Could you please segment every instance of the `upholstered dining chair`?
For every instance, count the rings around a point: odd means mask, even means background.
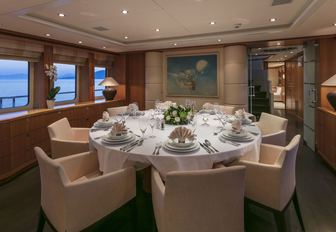
[[[266,113],[263,112],[261,115],[259,120],[256,124],[260,129],[261,130],[262,138],[262,143],[267,144],[271,144],[275,145],[284,146],[286,145],[286,131],[288,120],[284,118],[273,115]]]
[[[89,150],[89,144],[88,140],[89,134],[89,128],[73,128],[71,127],[67,118],[63,118],[48,126],[48,130],[51,143],[51,158],[59,158],[63,156],[66,156],[87,151]]]
[[[98,168],[98,160],[96,152],[87,152],[56,159],[49,158],[41,148],[35,146],[34,150],[39,164],[41,183],[41,207],[40,218],[38,226],[38,231],[42,231],[46,220],[55,231],[63,232],[78,231],[89,228],[98,228],[94,225],[98,221],[102,221],[107,215],[110,219],[112,212],[122,212],[134,213],[134,199],[136,194],[135,185],[135,169],[130,167],[106,174],[101,175]]]
[[[235,107],[234,106],[226,105],[219,105],[219,110],[226,114],[232,115],[236,112],[233,111],[235,111]]]
[[[273,212],[276,220],[278,231],[281,232],[286,231],[286,226],[284,213],[290,202],[293,201],[295,209],[299,219],[302,228],[304,231],[304,226],[299,206],[296,190],[296,181],[295,172],[296,158],[300,140],[300,135],[296,135],[286,147],[272,145],[266,144],[262,144],[260,148],[260,159],[258,163],[249,161],[241,160],[236,163],[239,165],[244,165],[246,168],[246,188],[245,195],[248,203],[254,203]]]
[[[115,116],[119,114],[124,113],[127,111],[127,106],[119,106],[121,107],[116,107],[108,108],[107,110],[110,116]]]
[[[190,231],[197,232],[220,231],[244,231],[244,180],[245,172],[244,167],[232,167],[226,168],[222,166],[222,168],[208,170],[190,171],[179,171],[169,172],[166,176],[165,185],[163,182],[158,171],[152,167],[152,198],[156,223],[159,232],[181,232]]]

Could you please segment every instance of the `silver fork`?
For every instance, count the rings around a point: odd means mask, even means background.
[[[161,142],[159,145],[158,143],[158,149],[157,147],[156,155],[159,155],[160,150],[162,146]]]
[[[157,154],[156,153],[156,151],[158,147],[158,145],[155,145],[155,148],[152,154],[153,155]]]

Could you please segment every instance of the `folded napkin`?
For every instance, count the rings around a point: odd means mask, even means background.
[[[110,116],[108,112],[106,111],[105,110],[102,114],[102,120],[105,122],[109,121]]]
[[[242,124],[241,120],[236,120],[238,119],[234,120],[231,124],[232,128],[232,130],[236,132],[240,132],[242,128]]]
[[[185,127],[181,126],[174,129],[169,136],[169,139],[174,140],[176,140],[177,139],[179,143],[184,143],[187,141],[185,140],[194,141],[196,136],[196,135],[189,129]]]
[[[127,129],[126,127],[123,123],[115,122],[112,127],[112,129],[110,133],[113,136],[119,136],[127,133]]]
[[[235,116],[240,119],[246,119],[246,117],[247,119],[246,114],[244,109],[239,109],[241,110],[237,110],[235,113]]]

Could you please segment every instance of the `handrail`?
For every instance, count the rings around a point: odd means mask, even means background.
[[[0,109],[3,109],[4,108],[3,105],[3,100],[9,99],[10,101],[11,99],[11,105],[9,107],[4,107],[6,108],[14,108],[16,103],[16,99],[23,98],[28,98],[28,95],[17,95],[15,96],[10,96],[0,97]],[[61,92],[57,93],[60,95],[67,94],[75,94],[75,91],[66,91],[65,92]],[[95,89],[94,91],[96,92],[104,90],[102,89]]]

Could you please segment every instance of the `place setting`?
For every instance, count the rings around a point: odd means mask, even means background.
[[[111,145],[119,145],[121,144],[134,142],[136,137],[133,133],[128,133],[128,131],[126,127],[123,123],[118,122],[114,122],[112,126],[111,130],[108,134],[101,136],[101,139],[104,144]]]
[[[189,128],[183,126],[179,126],[174,129],[170,134],[165,142],[163,142],[163,149],[164,149],[169,152],[180,153],[190,153],[196,151],[200,148],[200,146],[196,139],[196,136],[191,129],[187,129]]]
[[[223,130],[219,137],[219,140],[225,143],[228,143],[235,146],[240,146],[240,143],[249,142],[253,141],[254,139],[253,135],[250,134],[242,125],[242,121],[237,119],[231,123],[231,129],[229,130]]]

